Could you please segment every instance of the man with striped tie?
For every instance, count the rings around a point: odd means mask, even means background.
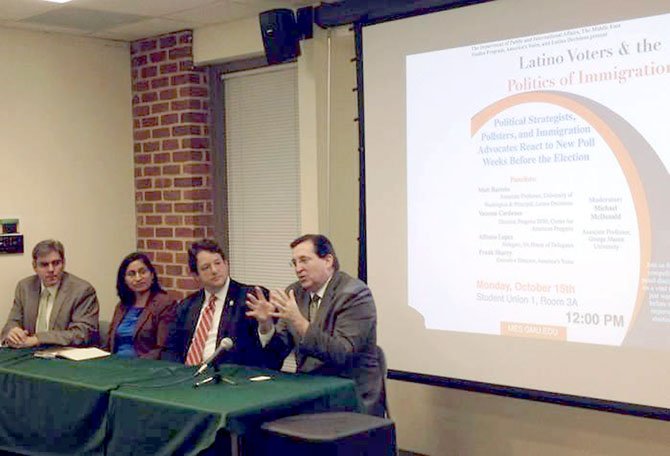
[[[167,341],[167,349],[162,356],[162,359],[186,363],[188,365],[199,365],[215,352],[222,339],[229,338],[233,341],[233,347],[222,354],[218,362],[264,366],[264,355],[259,339],[256,319],[245,316],[245,307],[246,295],[255,288],[232,280],[229,276],[229,265],[221,248],[214,240],[204,239],[192,244],[188,252],[189,270],[202,289],[187,297],[178,305],[176,318]]]

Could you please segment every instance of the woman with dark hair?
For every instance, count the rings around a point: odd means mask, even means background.
[[[159,359],[168,336],[169,328],[175,317],[175,302],[159,285],[156,271],[147,255],[136,251],[125,257],[121,263],[118,270],[116,286],[120,301],[117,305],[110,326],[106,349],[120,356]]]

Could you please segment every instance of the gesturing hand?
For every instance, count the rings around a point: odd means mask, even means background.
[[[260,331],[264,334],[270,331],[273,325],[272,317],[275,315],[275,306],[267,300],[259,287],[255,287],[254,293],[248,293],[247,296],[246,303],[249,310],[245,313],[247,316],[255,318],[258,322]]]
[[[296,329],[300,336],[303,336],[309,326],[309,321],[301,314],[296,301],[294,291],[290,290],[288,294],[282,290],[273,290],[270,294],[270,301],[277,311],[271,315],[287,320],[295,329]]]

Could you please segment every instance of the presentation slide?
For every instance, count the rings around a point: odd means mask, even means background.
[[[666,120],[670,101],[670,14],[646,18],[603,24],[407,56],[406,68],[407,134],[408,303],[425,317],[426,328],[613,345],[633,344],[670,346],[670,230],[666,198],[670,195],[670,144]],[[441,283],[450,293],[443,302],[431,299],[434,283]],[[650,323],[662,323],[663,332],[647,332]]]
[[[410,375],[463,380],[632,404],[670,409],[670,280],[670,4],[665,0],[614,3],[609,0],[499,0],[362,27],[368,280],[378,311],[378,342],[386,352],[389,369]]]

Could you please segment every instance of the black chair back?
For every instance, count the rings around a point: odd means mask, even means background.
[[[383,413],[379,416],[385,417],[390,419],[391,417],[388,403],[387,394],[386,381],[388,372],[385,354],[383,350],[380,346],[377,346],[377,354],[379,365],[381,371],[382,377],[382,381],[380,397],[380,404],[383,409]]]

